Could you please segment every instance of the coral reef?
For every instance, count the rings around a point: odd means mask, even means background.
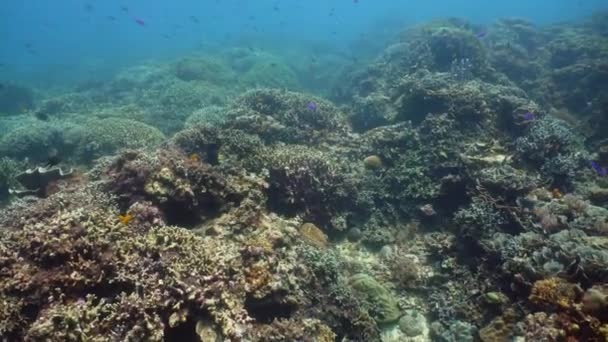
[[[327,62],[343,71],[332,70],[335,102],[301,90],[298,83],[318,84],[305,70],[323,64],[298,55],[289,60],[262,49],[227,48],[220,52],[182,57],[177,61],[136,66],[108,81],[84,83],[71,92],[45,98],[35,110],[18,116],[20,97],[0,99],[0,144],[0,334],[5,340],[258,341],[508,341],[605,341],[608,335],[608,146],[606,142],[606,14],[600,14],[583,23],[541,27],[522,19],[506,18],[484,28],[460,19],[441,19],[405,29],[367,66],[345,65],[337,55]],[[22,197],[10,196],[21,180],[26,189]],[[66,179],[59,170],[77,170]],[[44,189],[41,197],[30,196],[35,189]]]

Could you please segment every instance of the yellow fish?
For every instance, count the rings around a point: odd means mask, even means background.
[[[128,225],[131,220],[133,219],[133,215],[129,214],[125,214],[127,215],[118,215],[118,218],[120,222],[124,225]]]
[[[190,160],[194,162],[199,162],[201,159],[199,155],[200,154],[194,153],[192,153],[189,157]]]

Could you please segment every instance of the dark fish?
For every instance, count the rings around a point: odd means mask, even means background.
[[[43,121],[47,121],[49,117],[48,118],[48,114],[42,111],[39,111],[35,112],[35,117],[40,120]]]
[[[273,8],[274,11],[279,12],[280,12],[280,8],[279,7],[275,5]]]
[[[161,36],[166,39],[170,39],[171,37],[167,34],[162,34]]]
[[[475,36],[477,39],[482,39],[486,37],[487,36],[487,32],[483,31],[476,33]]]
[[[135,23],[143,27],[144,26],[146,26],[146,24],[144,20],[139,18],[134,18],[132,19],[136,22]]]
[[[191,21],[197,24],[200,23],[199,19],[195,16],[191,16],[189,17]]]
[[[121,6],[121,11],[123,11],[125,13],[129,13],[129,8],[126,6]]]
[[[90,12],[94,12],[95,10],[94,6],[92,4],[88,3],[87,3],[84,5],[85,11]]]
[[[4,84],[0,83],[0,90],[4,89],[5,85],[4,87]]]
[[[276,67],[277,65],[277,63],[270,63],[271,68],[272,67]]]
[[[115,21],[117,18],[115,16],[109,15],[110,16],[106,16],[106,20],[107,19],[111,21]]]

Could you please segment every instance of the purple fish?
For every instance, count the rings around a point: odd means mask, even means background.
[[[524,121],[533,121],[535,118],[535,114],[531,112],[526,112],[523,116]]]
[[[477,39],[482,39],[486,37],[487,33],[486,31],[483,31],[476,33],[475,36]]]
[[[136,23],[141,26],[146,26],[146,24],[144,20],[139,18],[134,17],[133,19],[135,22]]]
[[[598,176],[603,177],[607,175],[608,175],[608,169],[599,165],[597,162],[593,161],[591,161],[591,166],[594,170]]]
[[[307,107],[308,110],[312,111],[316,111],[318,108],[317,104],[314,102],[309,102],[306,107]]]

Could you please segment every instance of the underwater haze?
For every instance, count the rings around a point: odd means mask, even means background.
[[[330,0],[326,1],[276,0],[182,0],[175,2],[139,0],[124,1],[64,0],[58,1],[6,0],[0,11],[0,36],[3,42],[0,54],[4,74],[16,79],[26,77],[34,81],[48,81],[54,84],[66,81],[109,77],[108,73],[143,60],[173,57],[193,51],[202,51],[241,43],[251,47],[264,46],[279,49],[295,45],[305,50],[315,43],[323,43],[345,53],[367,55],[374,46],[373,42],[387,39],[401,26],[449,16],[464,18],[479,24],[488,24],[500,17],[521,17],[542,25],[584,17],[599,8],[608,6],[603,0],[553,1],[536,0],[499,1],[490,3],[481,0],[375,1]],[[138,19],[143,20],[144,26],[136,24]]]
[[[608,4],[603,0],[560,1],[370,0],[212,0],[206,1],[98,0],[4,0],[0,13],[0,341],[305,342],[608,342]]]

